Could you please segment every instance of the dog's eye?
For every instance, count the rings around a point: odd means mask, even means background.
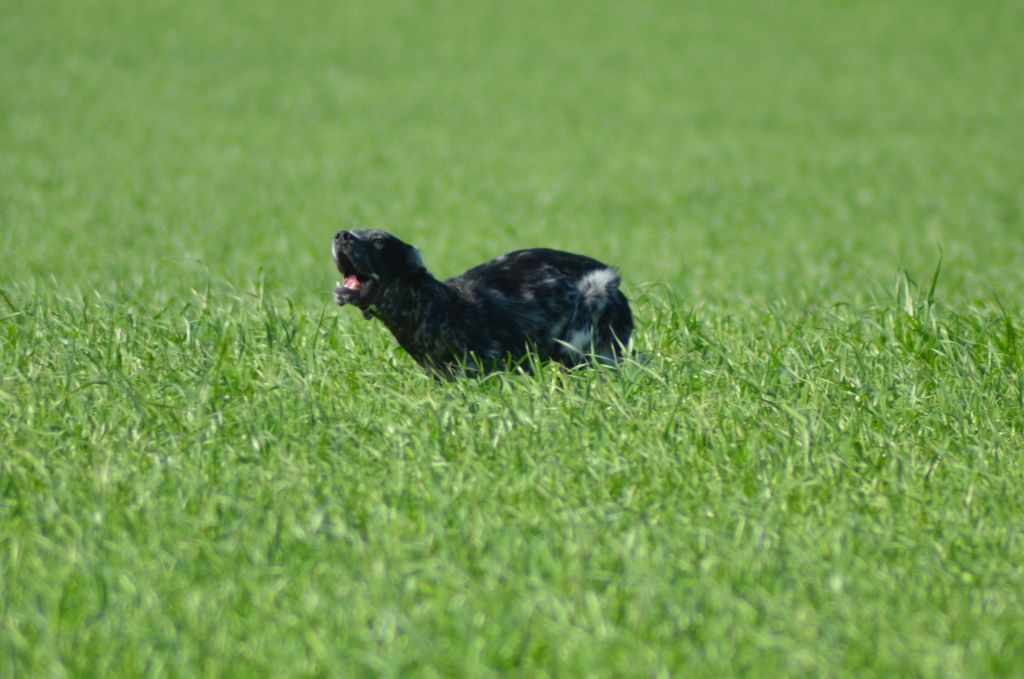
[[[376,240],[374,241],[373,242],[373,246],[378,250],[382,250],[386,247],[384,241],[380,240]]]

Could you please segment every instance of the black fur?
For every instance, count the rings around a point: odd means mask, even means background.
[[[332,253],[344,280],[334,291],[338,305],[352,304],[360,308],[366,318],[380,318],[402,346],[419,364],[441,375],[452,376],[462,368],[492,370],[518,364],[529,351],[542,360],[555,360],[567,366],[581,365],[589,355],[608,364],[622,357],[634,326],[628,300],[619,290],[620,276],[615,270],[589,257],[548,249],[531,249],[512,252],[441,283],[424,269],[419,251],[390,234],[379,230],[340,231],[334,238]]]

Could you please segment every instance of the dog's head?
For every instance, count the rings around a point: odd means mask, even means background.
[[[390,234],[379,230],[358,229],[349,231],[339,231],[334,238],[332,252],[337,267],[344,279],[335,290],[337,302],[342,305],[352,304],[364,310],[391,287],[405,280],[409,280],[425,271],[419,251]]]

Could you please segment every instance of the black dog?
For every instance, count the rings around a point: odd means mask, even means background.
[[[352,304],[360,308],[366,318],[379,318],[414,359],[429,370],[449,378],[463,369],[491,371],[520,364],[529,351],[542,360],[553,360],[570,367],[582,364],[589,355],[604,363],[614,363],[624,355],[634,324],[627,298],[617,289],[621,280],[617,271],[593,259],[579,255],[548,249],[531,249],[512,252],[441,283],[426,270],[418,250],[386,232],[374,229],[337,232],[331,250],[343,280],[334,291],[338,305]]]

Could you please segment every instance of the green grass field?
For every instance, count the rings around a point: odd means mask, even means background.
[[[0,676],[594,676],[1021,676],[1024,666],[1024,2],[901,2],[434,2],[6,0],[0,17]],[[557,369],[436,384],[378,326],[332,304],[331,234],[354,225],[384,228],[421,247],[428,267],[443,278],[510,249],[540,245],[579,251],[620,266],[637,320],[636,346],[650,361],[570,374]]]

